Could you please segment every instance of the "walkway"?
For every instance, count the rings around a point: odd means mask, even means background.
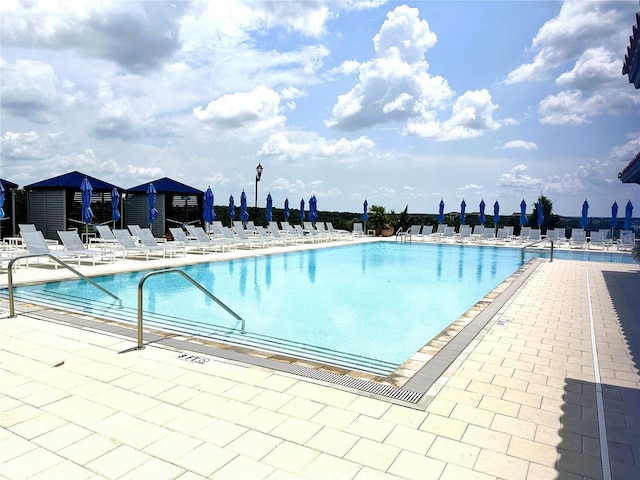
[[[555,479],[603,478],[602,456],[608,456],[613,479],[640,478],[640,294],[640,268],[630,265],[553,261],[541,265],[427,395],[434,397],[425,410],[407,407],[338,387],[286,374],[206,357],[204,363],[192,363],[175,351],[152,344],[142,351],[122,352],[136,345],[130,338],[67,326],[39,317],[38,311],[0,320],[0,479],[37,479],[271,479]],[[602,444],[599,426],[605,420],[607,443]],[[597,348],[598,369],[594,364],[593,345]],[[604,419],[599,418],[599,398]]]

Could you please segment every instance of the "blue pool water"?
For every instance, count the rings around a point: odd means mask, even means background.
[[[400,244],[381,242],[281,254],[182,267],[184,271],[205,287],[245,320],[244,332],[238,322],[177,273],[149,277],[144,286],[145,325],[202,336],[376,373],[390,373],[521,266],[520,249],[432,244]],[[125,306],[122,310],[108,297],[84,281],[67,281],[15,288],[15,297],[59,304],[84,312],[131,322],[136,322],[138,281],[146,271],[101,277],[94,280],[121,298]]]

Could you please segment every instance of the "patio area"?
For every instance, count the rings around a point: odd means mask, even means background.
[[[640,478],[640,328],[637,319],[640,308],[640,268],[630,265],[558,260],[541,264],[427,393],[420,405],[405,405],[370,394],[289,374],[151,343],[143,350],[130,350],[136,343],[129,337],[65,324],[64,317],[38,307],[21,305],[17,318],[7,318],[7,301],[0,301],[2,332],[0,336],[0,479],[91,479],[96,478],[213,479],[553,479],[606,478],[608,471],[614,479]]]

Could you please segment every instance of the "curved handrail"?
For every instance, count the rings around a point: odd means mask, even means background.
[[[403,231],[403,229],[401,226],[396,233],[395,236],[395,241],[398,242],[398,238],[401,237],[404,243],[405,241],[406,243],[408,235],[410,237],[410,232],[408,231]],[[411,241],[411,237],[410,239],[409,237],[409,241]]]
[[[85,280],[103,292],[115,299],[119,301],[119,308],[122,308],[122,300],[117,296],[69,265],[65,262],[61,260],[56,256],[50,253],[36,253],[34,254],[27,254],[18,256],[10,260],[8,264],[8,285],[10,316],[11,318],[15,317],[15,310],[13,288],[13,265],[16,261],[27,258],[44,257],[48,257],[52,259],[60,265],[67,269],[79,277]]]
[[[554,241],[551,239],[541,239],[534,242],[528,244],[522,247],[521,252],[521,261],[524,262],[525,254],[525,248],[530,247],[542,242],[550,242],[551,247],[550,254],[550,262],[554,261],[553,260],[554,250]]]
[[[241,333],[245,333],[245,320],[238,315],[214,295],[203,287],[203,286],[182,270],[175,268],[169,268],[150,272],[146,274],[139,280],[138,287],[138,331],[137,340],[138,342],[137,349],[144,349],[143,340],[143,334],[142,330],[143,326],[143,287],[145,282],[149,277],[162,274],[171,273],[178,273],[181,275],[224,309],[228,313],[241,323]]]

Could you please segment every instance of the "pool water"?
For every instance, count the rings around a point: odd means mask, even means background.
[[[188,266],[181,268],[245,320],[244,326],[177,273],[149,277],[145,282],[143,296],[145,325],[229,342],[380,374],[389,374],[521,266],[520,249],[432,244],[403,244],[376,242]],[[16,299],[37,298],[39,302],[51,301],[71,309],[132,322],[136,321],[138,281],[147,271],[94,278],[97,282],[123,299],[124,309],[86,282],[78,280],[51,283],[15,288]]]

